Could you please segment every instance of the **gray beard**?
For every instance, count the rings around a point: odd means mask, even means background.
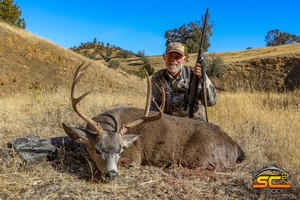
[[[174,74],[181,70],[183,66],[183,63],[175,63],[177,64],[175,68],[171,68],[171,69],[168,67],[167,66],[168,71],[172,74]],[[168,66],[173,66],[174,63],[172,63]]]

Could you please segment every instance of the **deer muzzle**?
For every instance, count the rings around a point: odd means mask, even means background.
[[[118,175],[117,171],[113,170],[109,171],[108,171],[105,176],[108,180],[115,180],[118,176]]]

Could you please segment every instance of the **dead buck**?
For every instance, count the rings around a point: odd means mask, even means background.
[[[174,164],[178,164],[189,167],[197,167],[211,170],[229,168],[243,160],[245,156],[239,145],[230,137],[216,125],[188,118],[181,118],[164,114],[159,108],[159,112],[149,111],[151,99],[151,83],[147,73],[148,84],[147,101],[145,110],[136,108],[116,108],[105,112],[91,119],[82,113],[78,108],[78,102],[91,93],[94,88],[77,98],[74,95],[76,85],[85,72],[89,65],[85,66],[82,63],[77,70],[73,82],[71,92],[72,105],[75,112],[88,123],[85,129],[76,128],[63,124],[63,129],[73,141],[83,141],[86,145],[88,152],[100,171],[109,179],[114,179],[118,176],[117,169],[117,164],[121,156],[134,162],[137,166],[142,165],[151,165],[159,167],[166,167]],[[144,123],[149,123],[146,125],[140,125]]]

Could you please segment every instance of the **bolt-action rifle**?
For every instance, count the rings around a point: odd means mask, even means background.
[[[206,120],[208,123],[207,106],[207,101],[206,76],[205,63],[203,57],[203,46],[204,38],[206,34],[206,27],[209,9],[210,8],[207,8],[204,22],[203,27],[199,50],[198,54],[197,61],[196,63],[200,63],[202,67],[202,73],[203,77],[202,88],[204,97],[205,107],[205,114]],[[191,77],[190,88],[187,105],[188,112],[189,118],[193,118],[194,116],[194,111],[196,104],[196,99],[198,94],[199,80],[198,76],[194,74]]]

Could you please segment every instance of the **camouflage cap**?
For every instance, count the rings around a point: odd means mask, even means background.
[[[184,47],[181,43],[177,42],[173,42],[169,43],[166,49],[166,53],[165,51],[166,54],[172,52],[176,52],[184,56],[185,55],[184,51],[185,53],[185,49]]]

